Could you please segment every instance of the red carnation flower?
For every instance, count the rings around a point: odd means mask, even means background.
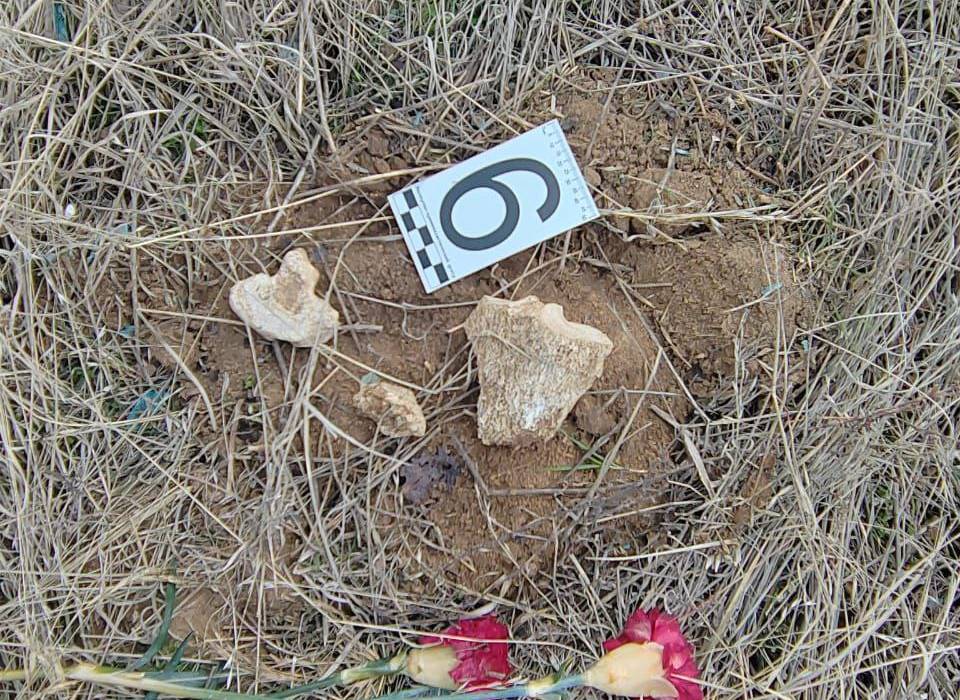
[[[425,648],[413,650],[408,656],[408,675],[416,681],[432,686],[453,689],[463,687],[475,689],[500,685],[513,673],[508,659],[509,645],[509,630],[492,615],[473,619],[465,619],[447,628],[443,633],[457,639],[426,635],[418,640]]]
[[[607,653],[631,643],[639,644],[652,643],[662,647],[662,664],[665,678],[676,689],[677,695],[668,697],[676,697],[680,700],[702,700],[703,692],[698,684],[688,679],[699,678],[699,671],[693,659],[694,650],[684,636],[676,619],[654,608],[647,611],[639,609],[629,617],[622,633],[617,637],[604,642],[603,646]],[[656,698],[665,696],[644,696]]]

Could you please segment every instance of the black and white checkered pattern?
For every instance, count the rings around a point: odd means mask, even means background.
[[[426,218],[420,209],[412,189],[408,189],[402,192],[402,200],[406,207],[407,211],[397,212],[407,240],[410,244],[414,254],[415,264],[419,266],[424,274],[432,283],[435,277],[437,286],[445,284],[449,281],[449,275],[442,261],[440,251],[426,223]]]

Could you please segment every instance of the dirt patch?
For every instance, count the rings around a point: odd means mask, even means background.
[[[392,474],[376,519],[411,589],[430,579],[469,580],[470,589],[487,589],[548,571],[577,542],[602,540],[606,554],[636,552],[654,521],[675,432],[651,408],[683,419],[688,409],[685,392],[703,396],[742,368],[753,372],[775,348],[785,348],[805,310],[790,254],[753,230],[740,232],[733,211],[762,206],[768,198],[749,170],[738,166],[734,136],[718,115],[706,115],[700,123],[680,125],[663,115],[633,114],[630,101],[619,95],[605,107],[606,92],[590,94],[562,95],[554,102],[577,157],[584,164],[600,205],[609,209],[632,208],[631,216],[613,215],[427,296],[396,228],[386,215],[383,193],[406,183],[408,176],[315,197],[278,221],[281,234],[202,246],[203,258],[181,270],[155,268],[141,280],[134,294],[156,317],[147,358],[163,368],[188,368],[179,396],[217,417],[197,429],[222,454],[238,490],[255,489],[265,434],[284,435],[295,462],[305,450],[339,459],[372,459],[358,444],[390,457],[375,466]],[[576,407],[555,439],[521,449],[484,447],[475,436],[476,376],[461,323],[486,293],[517,299],[529,294],[562,305],[567,319],[602,329],[615,343],[600,379]],[[328,293],[345,324],[328,352],[298,350],[252,336],[228,309],[227,292],[236,279],[265,270],[273,273],[290,247],[305,247],[322,274],[317,293]],[[415,387],[427,418],[427,436],[418,440],[387,440],[352,404],[360,378],[370,370]],[[385,161],[384,153],[404,153],[404,137],[376,132],[345,168],[343,179],[392,172],[414,162],[413,150]],[[416,486],[417,497],[404,499],[404,463],[443,450],[457,463]],[[307,446],[300,431],[305,397],[324,421]],[[269,221],[266,217],[246,230],[264,234]],[[121,298],[114,286],[119,274],[100,291]]]
[[[601,516],[628,528],[642,529],[650,523],[632,512],[655,503],[672,432],[649,411],[651,404],[675,411],[678,399],[666,360],[655,340],[647,334],[635,307],[602,272],[586,266],[549,276],[518,290],[518,297],[533,292],[544,301],[562,305],[568,319],[597,327],[610,337],[615,347],[605,362],[602,376],[582,401],[589,409],[576,409],[555,439],[519,449],[483,446],[477,437],[474,415],[464,415],[444,425],[434,440],[457,447],[468,467],[469,478],[462,478],[440,501],[412,513],[432,526],[404,542],[412,560],[426,563],[430,570],[462,576],[468,572],[479,589],[494,585],[503,576],[533,576],[551,565],[563,533],[594,525]],[[476,402],[476,390],[472,386],[465,401]]]
[[[558,436],[549,442],[520,449],[481,446],[472,415],[442,426],[435,443],[461,446],[472,469],[451,491],[425,509],[394,504],[432,525],[404,542],[411,560],[429,570],[460,579],[468,574],[473,585],[481,589],[519,577],[532,577],[549,569],[575,537],[602,537],[609,553],[634,551],[656,520],[656,510],[671,463],[668,454],[675,433],[652,411],[651,406],[682,419],[688,411],[678,381],[696,396],[706,396],[721,382],[733,382],[737,354],[759,361],[793,333],[803,300],[793,283],[793,266],[782,252],[750,240],[709,236],[686,248],[633,243],[608,246],[629,269],[615,273],[588,265],[546,276],[529,290],[544,300],[562,304],[569,319],[596,326],[614,340],[614,349],[593,389],[580,400]],[[761,300],[768,269],[779,273],[782,286]],[[605,471],[597,468],[609,454],[613,456]]]
[[[211,590],[206,588],[196,588],[184,600],[180,601],[174,611],[169,630],[170,634],[176,639],[182,640],[193,634],[203,641],[215,636],[222,626],[219,620],[221,616],[221,611],[225,606],[225,602]]]
[[[741,144],[736,130],[717,112],[707,112],[699,121],[679,123],[663,105],[647,102],[624,90],[611,95],[603,81],[596,81],[589,92],[562,95],[556,99],[564,130],[601,207],[613,211],[607,221],[614,229],[631,236],[652,239],[717,231],[722,221],[748,210],[769,205],[772,200],[762,187],[760,170],[772,166],[772,159]]]
[[[637,289],[641,289],[659,331],[684,370],[696,394],[704,394],[724,379],[733,377],[738,365],[745,365],[748,372],[757,373],[759,363],[790,346],[798,326],[808,314],[808,303],[798,284],[795,267],[786,252],[772,243],[746,239],[709,238],[688,242],[683,246],[632,246],[623,248],[621,260],[631,268],[630,279]]]

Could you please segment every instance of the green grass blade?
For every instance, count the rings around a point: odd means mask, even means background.
[[[191,631],[184,640],[182,640],[172,655],[159,674],[157,674],[157,678],[166,679],[173,675],[184,655],[188,645],[194,635]],[[158,696],[154,690],[146,694],[144,700],[157,700]]]
[[[128,670],[135,671],[141,669],[152,661],[153,657],[161,650],[166,643],[171,622],[176,602],[176,585],[169,581],[166,585],[165,605],[160,627],[157,636],[153,642],[143,655],[130,666]]]
[[[64,6],[62,2],[54,2],[52,6],[53,21],[56,39],[62,42],[68,42],[70,39],[70,35],[67,16]]]

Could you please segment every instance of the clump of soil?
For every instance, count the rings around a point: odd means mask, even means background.
[[[710,213],[754,206],[766,199],[747,171],[735,165],[733,138],[717,114],[693,125],[677,125],[668,116],[633,113],[633,106],[619,96],[604,109],[606,93],[561,95],[556,103],[575,154],[587,168],[601,207],[633,206],[639,216],[620,220],[610,217],[507,260],[430,295],[425,293],[394,223],[383,216],[384,193],[406,184],[406,179],[385,180],[372,189],[342,190],[296,207],[280,222],[281,229],[300,233],[232,241],[229,247],[205,246],[206,263],[189,283],[159,265],[146,279],[152,293],[136,290],[143,306],[193,321],[157,327],[168,348],[191,348],[181,356],[200,386],[184,389],[189,401],[209,401],[224,426],[202,426],[203,438],[218,446],[239,481],[259,468],[264,428],[288,429],[293,451],[305,450],[290,407],[306,394],[326,422],[310,431],[318,441],[310,453],[349,459],[360,443],[397,458],[379,468],[399,470],[377,520],[411,587],[419,579],[469,576],[471,589],[486,589],[548,570],[580,539],[601,537],[607,554],[635,552],[642,544],[669,469],[674,432],[651,408],[682,419],[688,409],[684,390],[703,395],[732,377],[739,361],[757,360],[788,341],[806,310],[789,253],[727,222],[719,233]],[[483,446],[477,438],[475,412],[478,389],[462,324],[476,302],[487,293],[516,299],[529,294],[562,305],[567,319],[597,327],[615,344],[601,375],[553,440],[520,449]],[[345,325],[324,355],[251,336],[228,309],[227,292],[236,279],[265,269],[273,273],[287,249],[305,246],[323,273],[316,292],[327,290]],[[385,439],[351,402],[361,376],[372,370],[419,387],[428,435],[416,441]],[[370,150],[355,155],[345,179],[404,167],[415,160],[383,154],[402,150],[403,133],[370,135]],[[422,461],[420,475],[395,463],[439,454],[442,449],[458,466]],[[403,477],[425,480],[405,489]],[[123,299],[129,290],[104,292]]]
[[[455,484],[462,470],[462,466],[459,460],[445,448],[441,447],[434,451],[425,451],[405,464],[401,471],[403,479],[402,494],[405,502],[415,505],[424,504],[450,490]]]

